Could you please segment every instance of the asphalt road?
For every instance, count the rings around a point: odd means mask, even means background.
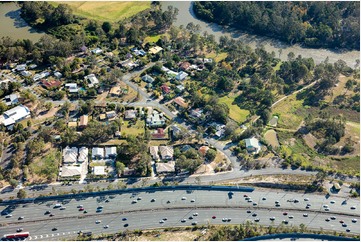
[[[18,205],[12,213],[12,218],[1,217],[1,222],[9,225],[1,228],[3,234],[15,232],[17,228],[21,227],[26,231],[30,232],[33,240],[42,240],[58,239],[74,236],[74,232],[81,230],[90,230],[95,233],[108,231],[116,232],[124,228],[120,218],[124,216],[128,217],[129,229],[137,229],[154,228],[164,226],[172,226],[191,225],[189,220],[185,223],[179,222],[183,218],[187,218],[196,211],[201,215],[195,219],[199,224],[216,223],[223,223],[220,219],[212,220],[212,216],[232,218],[231,223],[241,223],[251,216],[244,211],[248,210],[257,211],[260,223],[265,225],[270,223],[269,217],[276,217],[274,224],[278,224],[286,217],[281,214],[286,211],[295,216],[292,223],[297,224],[303,223],[312,228],[320,228],[341,231],[346,231],[339,222],[340,219],[344,220],[352,233],[359,233],[359,225],[351,222],[351,218],[359,218],[359,202],[355,199],[348,200],[346,205],[341,205],[344,199],[338,198],[327,199],[323,196],[311,194],[283,193],[260,191],[249,193],[235,192],[231,198],[227,192],[213,191],[194,191],[190,193],[186,191],[168,191],[151,193],[125,194],[102,197],[93,197],[80,200],[70,199],[72,200],[53,201],[36,204]],[[259,205],[255,206],[245,200],[244,194],[250,195],[252,200]],[[66,209],[53,208],[56,203],[63,203]],[[89,212],[85,214],[76,207],[81,204]],[[328,222],[324,220],[331,216],[336,216],[338,220]],[[321,207],[326,204],[331,208],[328,213]],[[163,217],[169,218],[163,225],[158,222]],[[95,212],[98,206],[104,206],[103,211],[99,213]],[[54,214],[54,218],[44,214],[47,210]],[[300,203],[286,202],[291,199],[298,199]],[[95,224],[95,220],[102,220],[102,225]],[[311,204],[310,210],[305,208],[307,202]],[[280,202],[280,207],[275,206],[275,200]],[[304,213],[310,214],[307,218],[302,217]],[[108,229],[102,228],[106,224],[110,225]],[[19,216],[24,216],[24,220],[18,220]],[[350,209],[351,206],[357,206],[354,210]],[[4,206],[0,206],[1,211],[6,208]],[[51,231],[55,226],[58,231]],[[138,201],[133,205],[132,200]],[[307,197],[309,201],[303,201]],[[141,200],[136,199],[141,196]],[[187,200],[182,200],[183,196]],[[263,196],[267,200],[262,200]],[[105,202],[106,198],[110,202]],[[156,199],[152,203],[151,199]],[[332,199],[335,203],[331,204]]]

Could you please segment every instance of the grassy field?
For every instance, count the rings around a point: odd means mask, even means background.
[[[55,180],[58,174],[58,167],[61,161],[61,156],[60,152],[55,149],[51,149],[51,150],[41,157],[37,157],[29,166],[29,177],[28,181],[30,182],[34,182],[53,181]]]
[[[273,130],[268,130],[264,135],[265,140],[274,148],[280,147],[279,146],[279,142],[277,137],[277,133]]]
[[[144,121],[138,120],[136,124],[129,127],[128,128],[129,121],[124,121],[124,125],[122,125],[121,130],[122,135],[124,132],[125,134],[126,135],[135,135],[144,134],[144,129],[145,125]]]
[[[215,62],[218,62],[226,58],[228,54],[224,52],[220,53],[217,56],[217,54],[213,52],[208,54],[207,53],[206,58],[214,58]]]
[[[276,105],[273,109],[273,114],[279,114],[278,127],[292,129],[297,129],[303,119],[303,118],[300,111],[304,111],[306,108],[301,104],[303,104],[303,100],[298,100],[296,99],[296,95],[291,95],[285,100]]]
[[[345,172],[349,172],[354,174],[357,173],[359,174],[360,170],[360,156],[356,156],[354,157],[350,157],[342,159],[334,159],[332,163],[333,167],[342,172],[345,171]]]
[[[144,41],[144,44],[151,42],[156,43],[163,35],[164,34],[160,34],[158,35],[152,36],[148,36],[144,39],[143,43]]]
[[[102,21],[106,21],[115,22],[134,15],[150,7],[151,1],[142,1],[124,2],[118,1],[114,2],[100,1],[93,2],[93,1],[76,2],[60,1],[55,2],[49,2],[56,6],[60,4],[68,4],[72,9],[74,14],[91,19]]]
[[[222,103],[225,103],[229,108],[230,109],[229,113],[229,117],[235,121],[239,123],[243,123],[246,119],[250,112],[247,110],[239,108],[239,106],[232,104],[235,98],[236,97],[231,97],[225,96],[221,98],[218,100]]]

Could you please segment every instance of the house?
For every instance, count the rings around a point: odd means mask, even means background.
[[[116,112],[114,111],[110,111],[106,112],[106,115],[107,119],[112,119],[116,117]]]
[[[34,69],[38,66],[35,64],[31,64],[30,66],[29,64],[29,69]]]
[[[129,59],[133,57],[133,55],[129,53],[127,53],[125,57],[127,58],[125,59]]]
[[[173,158],[173,154],[174,152],[173,147],[169,146],[159,146],[159,151],[162,159],[165,160],[172,160]]]
[[[84,147],[80,147],[82,148],[79,148],[79,152],[78,159],[77,158],[78,163],[82,163],[86,161],[87,163],[88,159],[88,148]]]
[[[155,132],[151,134],[152,138],[155,139],[161,139],[165,137],[164,129],[162,128],[158,128]]]
[[[102,121],[106,120],[106,114],[100,114],[99,117],[100,120]]]
[[[180,149],[181,152],[185,152],[192,148],[191,146],[186,144],[187,145],[183,145]]]
[[[180,64],[180,69],[184,71],[185,71],[190,68],[191,64],[188,62],[184,62]]]
[[[153,160],[159,160],[159,158],[160,158],[158,153],[159,151],[159,150],[158,146],[150,146],[150,155],[151,155]]]
[[[79,128],[85,128],[88,124],[88,115],[83,115],[80,117]]]
[[[33,78],[34,81],[39,81],[37,80],[43,79],[49,76],[50,74],[50,72],[46,71],[44,71],[38,74],[35,74]]]
[[[31,72],[27,71],[23,71],[22,70],[21,75],[25,77],[29,77],[33,74]]]
[[[155,110],[153,110],[153,112],[147,117],[146,122],[147,126],[151,128],[162,127],[165,125],[165,120],[162,114]]]
[[[180,91],[178,92],[183,92],[185,89],[186,88],[182,85],[177,85],[176,88],[176,90]]]
[[[68,122],[68,127],[71,127],[76,128],[77,126],[77,122],[75,121],[72,121]]]
[[[71,166],[62,166],[60,169],[60,176],[63,177],[69,177],[80,176],[84,173],[82,173],[82,168],[78,166],[74,166],[70,165]]]
[[[63,75],[59,72],[54,72],[54,76],[58,79],[60,79],[62,76]]]
[[[93,147],[92,150],[92,159],[103,159],[104,157],[104,148],[100,147]]]
[[[103,50],[97,47],[98,48],[96,48],[90,51],[94,54],[100,54],[104,51]]]
[[[30,117],[30,111],[26,106],[20,105],[6,111],[0,118],[0,123],[1,123],[6,127],[10,126],[20,121],[29,117]]]
[[[122,175],[125,176],[132,176],[136,174],[136,173],[135,169],[130,168],[126,167],[124,170]]]
[[[116,158],[117,155],[117,151],[116,146],[113,146],[109,147],[105,147],[105,158],[109,159]]]
[[[138,49],[134,50],[134,54],[137,56],[142,56],[142,57],[146,55],[146,52],[145,51],[141,49],[142,50],[136,50]]]
[[[179,73],[168,69],[167,73],[166,71],[167,76],[171,78],[175,78]]]
[[[164,66],[163,65],[161,69],[162,71],[168,73],[166,72],[170,71],[170,69]]]
[[[182,131],[178,126],[174,125],[170,126],[170,127],[172,134],[173,137],[178,135],[182,133]]]
[[[94,86],[99,84],[99,81],[94,74],[89,74],[91,75],[85,76],[86,81],[87,79],[89,83],[88,86],[90,87],[94,87]]]
[[[128,69],[132,69],[138,66],[140,66],[136,63],[132,61],[134,60],[130,59],[127,59],[127,60],[119,62],[119,64],[120,66]]]
[[[209,147],[207,146],[201,146],[199,149],[199,153],[204,157],[209,149]]]
[[[261,149],[261,147],[260,143],[258,139],[254,137],[246,139],[245,138],[246,148],[249,153],[251,153],[258,154]]]
[[[76,93],[78,92],[78,88],[76,83],[69,83],[65,84],[65,87],[67,87],[69,91],[69,93]]]
[[[278,116],[273,116],[269,122],[269,125],[275,127],[277,126],[278,122]]]
[[[109,92],[109,95],[115,97],[120,96],[122,92],[121,88],[119,87],[121,86],[114,86],[116,87],[112,87]]]
[[[173,102],[177,104],[178,107],[183,108],[184,108],[184,109],[188,107],[188,105],[182,97],[178,97],[174,99]]]
[[[4,101],[7,106],[9,106],[19,103],[19,95],[17,94],[11,94],[9,95],[8,95],[4,97]]]
[[[144,75],[142,78],[142,80],[148,83],[153,83],[154,82],[154,78],[152,78],[152,77],[148,75]]]
[[[186,72],[181,71],[181,72],[178,73],[175,77],[176,80],[181,81],[185,80],[188,75]]]
[[[78,160],[78,148],[76,147],[70,147],[68,146],[63,149],[63,163],[68,164],[73,164],[77,162]]]
[[[155,54],[156,54],[161,51],[163,50],[163,48],[158,46],[155,46],[149,49],[149,53],[154,55]]]
[[[190,114],[192,117],[197,119],[201,117],[203,113],[203,110],[199,108],[195,109],[192,109],[190,112]]]
[[[105,166],[94,166],[92,170],[93,174],[96,175],[106,175],[107,173],[105,171]]]
[[[176,172],[175,171],[175,162],[170,162],[166,163],[158,163],[154,164],[156,165],[156,170],[157,174],[172,173]]]
[[[46,88],[46,89],[50,89],[55,88],[61,86],[62,82],[58,80],[53,80],[43,79],[39,82],[41,82],[42,86]]]
[[[164,83],[161,87],[161,89],[164,94],[168,94],[170,92],[170,88],[165,84]]]
[[[135,110],[127,110],[125,111],[125,115],[124,119],[129,120],[135,119],[137,114],[137,111]]]
[[[27,70],[26,69],[27,65],[25,64],[19,64],[21,65],[17,65],[14,69],[19,72]]]

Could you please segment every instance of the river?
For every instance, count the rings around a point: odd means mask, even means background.
[[[291,45],[271,38],[248,34],[244,32],[236,30],[228,30],[217,24],[204,22],[196,18],[192,9],[190,1],[165,1],[161,3],[163,10],[167,9],[167,6],[171,5],[179,9],[179,13],[175,25],[178,26],[183,25],[184,27],[190,22],[200,25],[202,33],[206,30],[208,34],[212,34],[216,37],[217,41],[221,35],[226,35],[235,39],[239,39],[254,49],[262,45],[269,52],[274,51],[277,58],[279,55],[279,50],[282,49],[280,57],[283,60],[287,60],[288,53],[293,52],[296,56],[301,55],[302,57],[313,58],[316,64],[324,61],[328,56],[330,64],[340,59],[345,61],[350,67],[355,67],[356,59],[360,59],[360,51],[335,51],[327,49],[321,49],[305,48],[299,45]]]
[[[35,42],[39,40],[44,34],[27,25],[27,24],[20,16],[20,7],[13,2],[5,3],[0,4],[0,38],[7,36],[11,37],[15,40],[20,39],[29,39]]]

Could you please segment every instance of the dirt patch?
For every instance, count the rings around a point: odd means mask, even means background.
[[[269,144],[274,148],[278,148],[280,145],[278,140],[276,131],[274,130],[268,130],[264,135],[264,137],[268,144]]]
[[[200,231],[193,231],[195,232],[189,231],[164,231],[158,232],[154,231],[152,232],[145,232],[140,236],[135,238],[136,241],[193,241],[200,236]]]
[[[308,147],[312,149],[314,149],[314,148],[317,144],[316,139],[317,141],[316,137],[314,137],[311,133],[307,133],[309,134],[303,135],[303,139]]]

